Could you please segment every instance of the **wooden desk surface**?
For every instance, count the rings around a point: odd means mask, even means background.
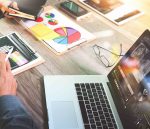
[[[106,69],[96,57],[94,54],[92,47],[95,43],[99,45],[103,46],[109,49],[111,49],[113,46],[118,47],[121,42],[123,46],[123,50],[125,53],[128,49],[141,34],[145,29],[150,29],[150,7],[149,9],[150,1],[148,0],[133,0],[135,5],[145,12],[145,15],[137,18],[121,26],[117,26],[112,23],[96,13],[92,13],[91,17],[83,20],[77,23],[82,26],[88,30],[95,35],[96,35],[97,39],[65,54],[60,56],[57,56],[53,53],[45,46],[40,42],[33,37],[20,25],[14,21],[9,19],[0,19],[0,33],[4,35],[9,33],[13,31],[17,31],[35,50],[39,52],[41,56],[43,56],[46,61],[45,63],[15,76],[17,80],[18,84],[18,90],[17,94],[20,98],[31,114],[36,122],[40,129],[47,129],[47,119],[45,102],[44,95],[43,75],[49,74],[52,75],[62,75],[67,74],[72,75],[95,74],[106,74],[112,69]],[[47,5],[52,4],[50,5],[55,5],[58,1],[54,0],[48,0]]]

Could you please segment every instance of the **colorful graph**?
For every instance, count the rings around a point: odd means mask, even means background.
[[[19,66],[21,66],[29,62],[28,61],[23,55],[20,55],[22,54],[17,51],[13,52],[10,56],[10,59]]]
[[[59,27],[61,28],[57,28],[53,30],[58,34],[60,35],[56,38],[54,39],[53,40],[53,41],[59,44],[70,44],[79,40],[81,36],[80,32],[70,27]]]
[[[54,19],[51,19],[47,22],[51,25],[57,25],[58,23],[58,21]]]
[[[54,18],[56,16],[52,13],[46,13],[45,16],[47,18]]]
[[[36,20],[36,22],[42,22],[43,20],[43,18],[42,17],[38,17]]]

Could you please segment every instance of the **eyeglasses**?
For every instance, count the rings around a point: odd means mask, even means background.
[[[111,67],[116,63],[120,56],[124,56],[122,54],[122,44],[120,44],[120,54],[118,54],[107,49],[102,47],[95,44],[93,47],[93,49],[95,53],[95,54],[97,57],[98,58],[99,58],[101,62],[102,62],[105,67]],[[110,54],[118,58],[115,58],[115,61],[113,61],[113,64],[112,61],[109,60],[108,57],[107,58],[104,54],[106,53],[102,54],[102,50],[106,51]]]

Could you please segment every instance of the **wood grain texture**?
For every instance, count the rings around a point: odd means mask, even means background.
[[[17,75],[16,78],[18,85],[18,89],[17,94],[31,115],[36,123],[38,125],[39,129],[45,128],[46,129],[47,127],[47,115],[46,111],[45,96],[44,92],[43,77],[37,70],[33,68],[27,71]]]
[[[38,41],[20,25],[12,19],[11,20],[6,18],[0,20],[0,32],[4,35],[14,31],[18,32],[46,61],[45,63],[15,76],[17,80],[18,84],[18,89],[17,94],[34,119],[40,129],[47,129],[47,117],[45,101],[44,96],[45,98],[44,91],[43,76],[47,74],[54,75],[73,75],[96,74],[94,75],[102,74],[106,74],[113,68],[106,69],[102,64],[97,58],[94,53],[92,47],[95,44],[105,47],[111,50],[117,47],[122,43],[123,47],[124,54],[128,49],[135,41],[144,30],[150,28],[150,7],[149,9],[150,1],[148,0],[133,0],[139,8],[143,10],[146,14],[121,26],[117,26],[112,23],[101,16],[93,12],[91,16],[78,22],[77,23],[92,33],[96,36],[96,40],[93,41],[75,49],[63,55],[58,56],[51,52],[48,48]],[[47,5],[55,5],[60,0],[48,0]]]

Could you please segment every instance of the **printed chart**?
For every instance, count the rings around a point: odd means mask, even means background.
[[[60,55],[62,53],[67,52],[67,50],[69,50],[74,47],[77,46],[82,43],[87,42],[94,39],[95,37],[90,33],[86,30],[78,25],[58,11],[59,10],[54,9],[50,9],[49,11],[43,13],[38,17],[36,21],[28,21],[30,20],[24,21],[24,24],[37,39],[41,40],[45,44],[51,49],[55,52]]]
[[[51,13],[46,13],[45,16],[47,18],[54,18],[55,16],[55,14]]]
[[[59,37],[58,37],[52,40],[55,42],[59,44],[70,44],[79,40],[81,36],[80,32],[70,27],[59,27],[61,28],[57,28],[53,30],[58,34],[59,34]]]
[[[54,19],[51,19],[47,22],[51,25],[57,25],[58,23],[58,21]]]
[[[36,22],[43,22],[43,18],[42,17],[38,17],[36,20]]]

